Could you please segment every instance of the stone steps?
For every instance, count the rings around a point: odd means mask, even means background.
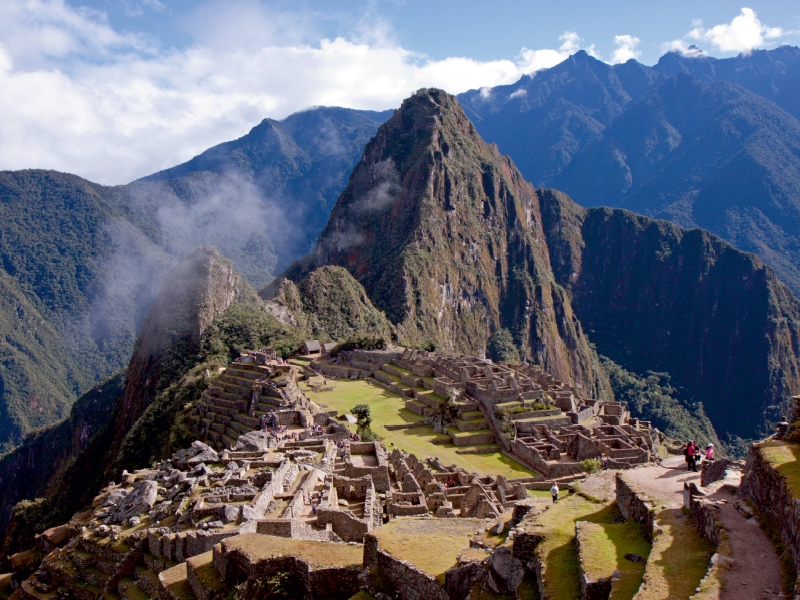
[[[159,590],[159,581],[158,576],[153,570],[140,566],[135,569],[134,575],[135,585],[145,596],[157,599]]]
[[[219,573],[213,564],[213,551],[208,552],[187,559],[187,579],[192,589],[195,596],[198,600],[212,600],[221,596],[226,587]]]
[[[495,442],[494,434],[488,429],[482,429],[474,431],[463,432],[459,431],[453,431],[453,429],[448,427],[447,429],[447,433],[451,438],[454,445],[459,447],[468,446],[473,446],[485,444],[490,444]]]
[[[195,600],[196,597],[188,580],[187,571],[187,563],[184,562],[164,571],[158,575],[159,583],[159,597],[165,600]]]
[[[245,413],[238,413],[233,419],[233,421],[237,421],[249,427],[250,430],[260,428],[260,419],[258,418],[252,417]]]
[[[475,431],[484,429],[488,429],[488,422],[483,418],[478,419],[468,420],[462,420],[458,419],[455,421],[455,425],[458,430],[464,432],[471,431]]]

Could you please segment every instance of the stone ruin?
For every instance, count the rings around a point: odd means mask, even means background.
[[[439,426],[442,403],[451,401],[457,415],[452,422],[444,424],[443,432],[449,435],[454,445],[467,448],[487,444],[496,444],[549,478],[569,481],[582,475],[581,460],[597,458],[608,468],[624,468],[654,460],[658,436],[649,422],[634,419],[620,403],[603,401],[586,396],[580,388],[563,383],[534,364],[498,363],[475,357],[405,349],[393,350],[340,352],[334,363],[323,358],[312,363],[313,369],[327,376],[342,376],[365,378],[404,397],[406,408],[424,417],[435,429]]]
[[[213,598],[209,591],[199,589],[209,581],[191,570],[205,568],[233,546],[227,542],[240,536],[261,536],[253,539],[283,539],[306,543],[361,543],[373,531],[398,516],[417,516],[450,518],[495,519],[527,497],[526,487],[534,478],[509,482],[503,477],[481,476],[431,458],[424,464],[416,456],[395,450],[390,454],[378,443],[343,441],[340,445],[328,437],[274,442],[266,432],[251,431],[238,437],[232,449],[218,450],[200,440],[153,468],[123,474],[122,483],[108,485],[94,500],[90,509],[74,516],[70,523],[42,537],[42,550],[47,554],[34,574],[20,587],[21,598],[69,597],[99,599],[112,593],[124,598]],[[182,565],[184,595],[169,593],[176,563]],[[226,563],[222,560],[212,579],[211,587],[223,585],[218,573],[225,573]]]
[[[308,435],[305,431],[315,425],[325,427],[325,433],[333,437],[346,437],[346,427],[323,412],[302,393],[298,384],[297,368],[280,359],[271,349],[246,352],[218,375],[193,409],[190,417],[194,430],[201,439],[219,449],[233,447],[240,435],[261,429],[263,416],[271,427],[286,425],[303,439]]]

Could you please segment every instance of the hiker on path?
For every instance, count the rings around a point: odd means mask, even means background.
[[[709,443],[706,448],[705,455],[706,460],[713,461],[714,459],[714,447],[713,443]]]
[[[559,489],[555,481],[550,489],[550,491],[553,499],[553,503],[557,502],[559,491]]]

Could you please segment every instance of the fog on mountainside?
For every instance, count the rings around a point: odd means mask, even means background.
[[[9,290],[0,301],[11,304],[0,321],[0,333],[7,342],[1,349],[5,366],[0,376],[0,447],[14,445],[26,432],[65,417],[75,397],[127,364],[139,326],[170,266],[201,244],[216,246],[255,287],[270,282],[276,270],[305,254],[327,221],[328,213],[364,146],[388,113],[321,108],[298,113],[282,121],[265,120],[244,138],[213,148],[185,165],[124,186],[104,187],[72,175],[34,170],[0,173],[0,251],[3,287]]]

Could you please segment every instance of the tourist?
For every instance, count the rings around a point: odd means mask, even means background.
[[[776,436],[775,434],[776,439],[782,440],[787,435],[789,427],[789,423],[786,416],[782,416],[781,421],[777,424],[776,429]]]
[[[709,443],[707,446],[705,453],[705,459],[711,461],[715,460],[714,459],[714,447],[713,443]]]
[[[684,452],[685,460],[687,464],[687,471],[697,471],[695,461],[696,461],[694,449],[694,441],[690,440],[686,446]]]
[[[554,502],[555,504],[558,499],[559,489],[556,483],[554,481],[553,484],[550,489],[550,495],[551,493],[553,500],[553,504]]]
[[[317,511],[316,504],[316,503],[312,502],[312,512],[315,516]]]

